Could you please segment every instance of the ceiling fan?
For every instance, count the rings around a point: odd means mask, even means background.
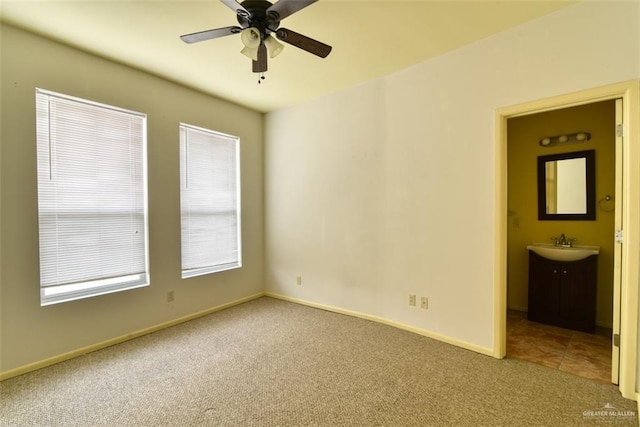
[[[244,48],[241,52],[252,59],[252,72],[257,73],[263,73],[267,71],[267,53],[272,59],[282,51],[283,47],[272,35],[276,35],[277,39],[306,51],[322,58],[327,58],[333,47],[288,29],[279,27],[281,20],[314,3],[319,0],[279,0],[273,4],[266,0],[246,0],[240,3],[235,0],[219,0],[236,13],[239,26],[231,26],[188,34],[179,37],[186,43],[194,43],[240,33]]]

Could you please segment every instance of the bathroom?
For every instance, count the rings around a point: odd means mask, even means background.
[[[536,242],[554,244],[552,238],[564,235],[575,240],[574,245],[591,245],[600,247],[597,263],[595,324],[599,335],[610,333],[613,323],[615,200],[616,185],[615,178],[615,130],[616,100],[608,100],[508,119],[508,175],[507,306],[513,319],[513,312],[527,313],[528,309],[528,286],[529,254],[526,246]],[[595,150],[595,220],[539,220],[538,203],[538,157],[586,150]],[[579,143],[544,146],[538,142],[545,137],[573,134],[581,132],[590,134],[590,139]],[[534,357],[552,359],[554,355],[552,350],[548,355],[543,352]],[[545,364],[551,366],[558,362],[553,360]],[[607,356],[611,359],[610,340]],[[507,345],[507,355],[511,351]]]

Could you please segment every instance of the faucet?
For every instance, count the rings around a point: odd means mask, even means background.
[[[573,247],[573,242],[577,239],[573,238],[567,238],[563,232],[560,237],[552,237],[551,239],[555,241],[555,246],[562,247]]]

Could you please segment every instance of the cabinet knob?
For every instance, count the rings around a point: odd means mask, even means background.
[[[563,270],[563,274],[567,274],[567,270]]]

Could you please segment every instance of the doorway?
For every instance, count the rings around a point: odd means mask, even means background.
[[[613,333],[619,336],[619,357],[612,361],[619,367],[619,389],[625,398],[635,399],[637,365],[638,297],[638,267],[640,256],[640,208],[640,172],[637,166],[640,162],[640,81],[636,80],[500,109],[496,113],[496,230],[495,243],[496,275],[494,329],[494,356],[502,358],[506,353],[508,221],[508,187],[507,162],[508,130],[507,123],[509,119],[609,100],[621,99],[620,116],[624,123],[620,134],[624,140],[616,150],[616,177],[621,182],[615,193],[616,207],[622,238],[617,240],[613,274],[619,270],[619,279],[614,280]]]
[[[507,233],[507,355],[599,381],[618,383],[618,378],[612,379],[612,349],[614,261],[615,207],[616,194],[615,177],[615,136],[616,100],[607,100],[511,118],[507,121],[508,216]],[[599,253],[596,259],[597,277],[593,278],[595,304],[583,306],[579,316],[584,316],[585,325],[594,324],[597,328],[586,333],[527,320],[529,287],[528,279],[529,255],[526,246],[534,242],[552,243],[552,236],[563,236],[577,245],[599,246]],[[537,174],[538,158],[573,156],[575,153],[593,153],[594,162],[593,173],[593,215],[571,215],[572,221],[553,215],[540,216],[538,192],[540,183]],[[571,178],[571,186],[561,198],[559,191],[553,191],[554,199],[547,201],[561,206],[565,201],[582,200],[570,213],[587,213],[586,194],[586,181]],[[585,304],[583,291],[578,299],[567,301],[567,308]],[[574,136],[566,143],[560,143],[557,139],[568,134]],[[582,139],[576,140],[574,135],[583,135]],[[577,172],[584,178],[586,170]],[[553,139],[555,144],[544,144]],[[550,294],[548,303],[553,304]]]

